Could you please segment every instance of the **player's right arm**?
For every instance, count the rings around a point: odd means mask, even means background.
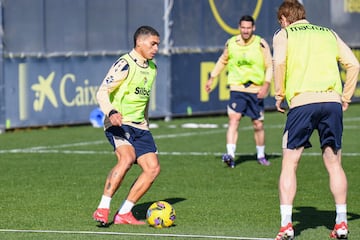
[[[285,99],[285,90],[286,92],[285,85],[286,64],[287,46],[287,37],[285,29],[282,29],[276,33],[273,38],[273,62],[274,76],[275,94],[277,112],[278,111],[284,114],[285,110],[280,106]]]
[[[225,47],[222,54],[221,55],[218,59],[213,70],[211,71],[210,76],[205,86],[205,90],[209,93],[212,89],[212,86],[214,78],[218,76],[222,71],[224,69],[228,62],[228,50],[227,45],[228,47],[228,42],[226,42]]]
[[[129,71],[129,65],[125,59],[120,59],[114,63],[109,70],[107,74],[98,89],[96,97],[99,105],[104,114],[108,117],[112,124],[116,126],[120,126],[122,122],[122,117],[118,110],[114,107],[110,101],[110,93],[116,90],[124,81],[128,75]]]

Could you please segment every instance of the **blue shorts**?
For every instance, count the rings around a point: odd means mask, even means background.
[[[309,140],[314,130],[318,130],[318,132],[320,143],[322,149],[327,146],[330,146],[335,152],[342,148],[343,118],[342,104],[334,102],[326,102],[324,103],[315,103],[297,107],[290,109],[287,115],[287,119],[283,137],[283,148],[294,149],[301,147],[308,148],[312,146]]]
[[[231,91],[230,94],[230,99],[228,104],[228,108],[236,112],[249,117],[253,120],[263,120],[264,112],[264,99],[261,99],[257,98],[257,94],[255,93],[248,93],[235,91]]]
[[[106,129],[105,132],[106,137],[114,148],[114,152],[118,146],[124,145],[131,145],[135,148],[136,158],[137,158],[144,154],[152,152],[155,153],[157,152],[157,148],[154,140],[152,135],[150,131],[146,130],[139,129],[128,125],[122,125],[121,127],[117,126],[113,126]]]

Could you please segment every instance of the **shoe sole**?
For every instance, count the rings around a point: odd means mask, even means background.
[[[331,236],[329,236],[333,239],[348,239],[348,232],[349,234],[348,230],[338,230],[338,232],[333,232]]]
[[[235,162],[233,160],[229,159],[230,160],[226,159],[222,159],[222,160],[228,167],[233,168],[235,167]]]
[[[292,236],[284,236],[279,240],[293,240],[296,239]]]
[[[116,225],[121,225],[119,224],[126,225],[144,225],[147,223],[145,222],[139,221],[135,223],[131,222],[128,221],[123,219],[115,220],[115,217],[113,223]]]
[[[139,223],[130,223],[126,221],[127,222],[115,222],[114,220],[114,224],[117,225],[145,225],[146,223],[145,222]]]
[[[233,163],[224,161],[224,162],[228,167],[233,168],[235,167],[235,164]]]
[[[103,221],[94,219],[98,224],[99,222],[99,226],[104,227],[108,227],[110,224]]]
[[[264,166],[268,166],[272,163],[268,162],[264,162],[258,161],[259,164]]]
[[[280,236],[282,237],[278,240],[294,240],[295,239],[294,234],[294,232],[292,232],[292,234],[290,236],[286,233],[285,232],[283,236]]]
[[[347,234],[343,235],[338,235],[336,239],[348,239],[348,238]]]

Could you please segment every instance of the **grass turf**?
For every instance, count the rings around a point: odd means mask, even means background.
[[[138,239],[154,239],[160,237],[174,239],[205,238],[210,239],[270,239],[276,236],[279,226],[279,209],[277,185],[281,164],[281,137],[286,115],[274,112],[267,112],[265,118],[266,140],[266,151],[272,164],[268,167],[260,166],[255,160],[255,149],[251,124],[249,118],[244,118],[240,125],[237,151],[239,155],[236,168],[230,169],[221,162],[221,155],[225,150],[226,116],[219,116],[175,119],[169,122],[158,120],[150,121],[159,126],[152,129],[158,148],[162,171],[150,190],[134,207],[134,214],[140,219],[145,219],[146,210],[154,201],[165,200],[173,204],[177,214],[175,226],[167,229],[155,229],[145,226],[112,225],[107,228],[99,228],[91,217],[100,200],[105,178],[115,162],[111,147],[108,143],[101,129],[84,126],[16,130],[0,135],[0,212],[0,239]],[[297,240],[327,239],[335,218],[334,205],[328,186],[328,176],[321,159],[317,135],[315,132],[312,139],[313,148],[306,150],[301,160],[298,172],[298,192],[295,200],[293,217]],[[360,236],[360,209],[358,194],[360,188],[359,165],[359,142],[356,140],[360,132],[359,119],[360,105],[352,105],[344,115],[344,129],[343,164],[349,181],[348,210],[350,233],[350,240]],[[129,172],[112,202],[112,215],[121,203],[133,181],[140,172],[139,166],[134,166]],[[182,128],[185,123],[198,124],[199,128]],[[217,124],[218,128],[208,128]],[[8,230],[28,230],[24,232]]]

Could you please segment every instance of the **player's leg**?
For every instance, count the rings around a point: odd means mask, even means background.
[[[329,181],[330,189],[334,198],[336,206],[336,222],[333,230],[330,234],[330,238],[347,239],[348,234],[347,217],[347,206],[346,202],[347,194],[347,180],[346,175],[341,165],[341,150],[338,150],[336,155],[330,147],[325,147],[323,151],[323,157],[324,163],[329,174]]]
[[[270,162],[266,159],[265,154],[265,134],[263,122],[262,120],[253,120],[252,123],[253,123],[254,135],[255,144],[256,144],[257,157],[259,164],[267,166],[271,165],[270,164]]]
[[[129,201],[136,202],[146,193],[160,172],[160,165],[157,156],[157,154],[153,153],[147,153],[138,158],[137,162],[140,167],[142,168],[142,172],[133,185],[129,193],[127,198]]]
[[[235,166],[235,160],[236,146],[238,138],[238,129],[241,118],[242,115],[229,108],[228,109],[228,127],[226,135],[226,148],[227,152],[222,156],[222,161],[228,165],[229,167],[234,168]]]
[[[135,161],[135,153],[134,148],[130,145],[124,145],[117,147],[115,152],[117,159],[117,163],[112,169],[109,173],[105,182],[105,184],[102,197],[97,209],[94,213],[93,216],[94,219],[102,224],[107,224],[111,201],[113,196],[116,192],[124,178],[127,172]]]
[[[123,145],[119,147],[118,147],[115,152],[117,159],[117,163],[112,169],[107,177],[105,184],[104,191],[104,195],[111,197],[113,196],[119,187],[125,176],[128,171],[134,163],[136,158],[134,148],[130,145]]]
[[[316,106],[307,105],[309,106],[298,107],[289,110],[287,119],[282,140],[283,155],[281,171],[279,181],[279,195],[280,203],[281,225],[280,229],[275,240],[294,239],[294,230],[292,224],[292,215],[293,203],[297,189],[297,184],[296,171],[303,151],[305,147],[309,147],[312,145],[309,141],[313,131],[314,127],[310,120],[313,116],[312,115],[317,112]]]
[[[236,148],[238,137],[238,128],[242,117],[242,113],[245,108],[246,110],[246,100],[243,95],[244,93],[236,91],[230,91],[230,97],[229,102],[227,107],[228,121],[228,127],[226,135],[226,148],[227,152],[222,157],[223,162],[227,164],[231,168],[235,167],[235,163],[234,159],[235,159]]]
[[[296,194],[297,186],[296,172],[301,155],[304,148],[303,147],[296,149],[283,149],[283,153],[282,166],[281,172],[279,180],[279,193],[280,203],[281,223],[281,227],[276,239],[280,240],[285,239],[293,239],[294,235],[294,231],[292,225],[292,212],[293,202]]]
[[[227,145],[231,145],[235,146],[231,149],[227,149],[228,153],[229,154],[233,157],[235,157],[236,146],[238,138],[238,129],[242,115],[241,114],[231,110],[228,110],[228,127],[226,135],[226,141]]]
[[[114,224],[131,224],[136,225],[145,224],[145,222],[137,220],[132,214],[131,210],[136,203],[149,189],[156,178],[160,172],[160,166],[157,155],[157,149],[153,138],[151,133],[147,130],[143,130],[129,126],[125,128],[131,133],[129,140],[134,148],[137,156],[136,162],[142,169],[142,171],[138,178],[135,180],[125,200],[119,210],[115,216],[114,220]]]
[[[330,238],[347,239],[348,232],[347,219],[347,207],[346,203],[347,197],[347,178],[341,163],[341,154],[343,125],[342,120],[343,115],[342,106],[340,103],[322,103],[322,109],[323,117],[319,123],[318,130],[321,144],[323,152],[322,153],[324,164],[328,172],[330,189],[336,205],[336,216],[334,229],[330,234]]]
[[[135,151],[131,144],[127,141],[123,127],[117,127],[113,126],[105,130],[105,134],[110,143],[113,147],[117,158],[117,163],[109,173],[106,180],[104,188],[102,197],[97,209],[93,214],[93,219],[99,222],[103,225],[108,224],[108,217],[110,209],[110,205],[112,198],[116,191],[119,187],[126,173],[134,162],[136,158]]]
[[[283,149],[283,153],[282,166],[279,181],[279,190],[280,204],[285,205],[292,205],[293,201],[295,197],[297,187],[296,172],[299,162],[302,153],[304,148],[303,147],[295,149]]]
[[[330,188],[330,189],[332,193],[336,204],[344,204],[346,203],[347,193],[347,180],[346,175],[341,164],[341,150],[338,150],[336,154],[333,151],[331,147],[325,147],[323,151],[323,158],[325,166],[329,174]]]
[[[126,199],[115,216],[114,221],[115,224],[128,224],[139,225],[146,223],[138,220],[132,215],[131,210],[135,204],[150,188],[152,184],[160,172],[160,165],[157,156],[157,154],[153,153],[147,153],[137,158],[137,164],[142,168],[142,172],[138,178],[135,181],[130,190]]]
[[[253,125],[254,133],[254,139],[257,147],[258,146],[264,146],[265,144],[265,133],[263,123],[263,121],[259,120],[254,120],[252,121]]]
[[[259,164],[267,166],[271,163],[266,159],[265,154],[265,143],[264,118],[264,100],[257,97],[257,94],[247,94],[243,96],[246,97],[247,101],[247,106],[244,112],[244,115],[248,116],[252,119],[252,123],[254,131],[254,138],[256,149],[257,155],[257,159]]]

